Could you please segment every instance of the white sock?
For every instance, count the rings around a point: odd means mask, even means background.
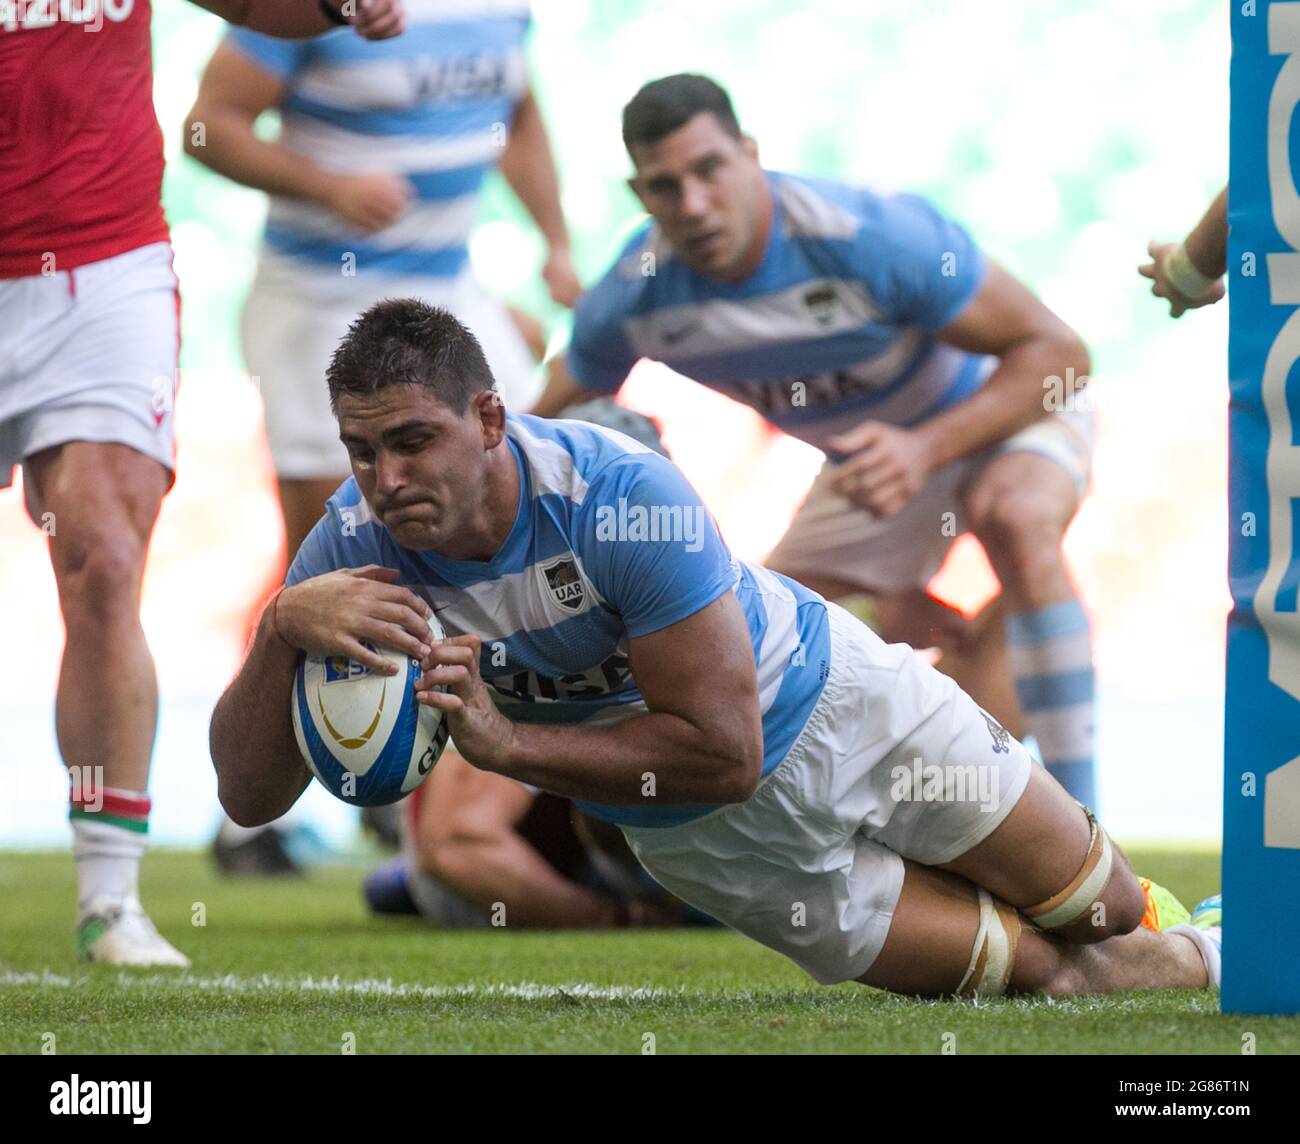
[[[138,900],[138,873],[140,860],[147,847],[146,835],[89,817],[71,820],[74,835],[73,850],[78,875],[78,921],[84,916],[93,900],[97,898],[129,899]]]
[[[1221,952],[1220,945],[1214,941],[1206,930],[1187,924],[1179,924],[1164,930],[1165,934],[1179,934],[1192,940],[1200,953],[1205,964],[1210,986],[1216,989],[1220,988],[1221,970]]]
[[[272,824],[265,824],[255,827],[244,827],[237,824],[227,817],[224,817],[218,831],[218,840],[224,844],[231,845],[237,845],[256,837],[270,828]]]

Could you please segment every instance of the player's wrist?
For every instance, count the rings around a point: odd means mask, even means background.
[[[936,433],[931,422],[925,422],[908,430],[916,447],[919,466],[922,471],[922,478],[927,477],[947,461],[941,456],[942,440],[941,434]]]
[[[1180,243],[1167,255],[1164,268],[1166,277],[1172,287],[1188,300],[1197,301],[1205,299],[1212,291],[1218,280],[1202,273],[1192,261],[1184,244]]]
[[[317,0],[317,7],[326,20],[334,27],[346,27],[352,25],[352,20],[344,13],[343,9],[348,0],[336,5],[328,0]]]
[[[518,778],[517,772],[522,763],[516,724],[500,712],[489,697],[485,700],[491,713],[489,717],[498,721],[498,727],[493,748],[489,751],[479,753],[478,757],[472,760],[479,769],[513,778]]]
[[[283,618],[280,613],[281,598],[289,587],[281,585],[272,596],[263,610],[261,626],[269,641],[277,648],[297,654],[300,649],[298,645],[285,630]]]

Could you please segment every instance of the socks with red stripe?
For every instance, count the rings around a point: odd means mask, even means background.
[[[89,794],[74,789],[70,810],[70,818],[74,836],[73,847],[78,879],[78,920],[96,899],[138,900],[138,872],[140,860],[147,846],[147,827],[151,801],[146,793],[112,788],[100,788]]]

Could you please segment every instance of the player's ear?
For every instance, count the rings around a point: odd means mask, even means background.
[[[739,141],[742,152],[753,162],[758,163],[759,159],[759,149],[757,141],[753,136],[746,134],[742,134]]]
[[[637,198],[643,207],[648,211],[644,190],[644,185],[639,176],[634,175],[629,177],[626,181],[629,188]]]
[[[479,420],[483,435],[484,449],[495,448],[505,437],[505,407],[499,392],[493,388],[481,391],[473,397],[471,405]]]

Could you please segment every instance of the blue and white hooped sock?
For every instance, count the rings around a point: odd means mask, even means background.
[[[1037,741],[1047,770],[1076,799],[1096,811],[1096,787],[1094,753],[1094,677],[1089,619],[1080,599],[1072,598],[1030,612],[1007,615],[1005,626],[1008,652],[1017,694],[1028,730]]]

